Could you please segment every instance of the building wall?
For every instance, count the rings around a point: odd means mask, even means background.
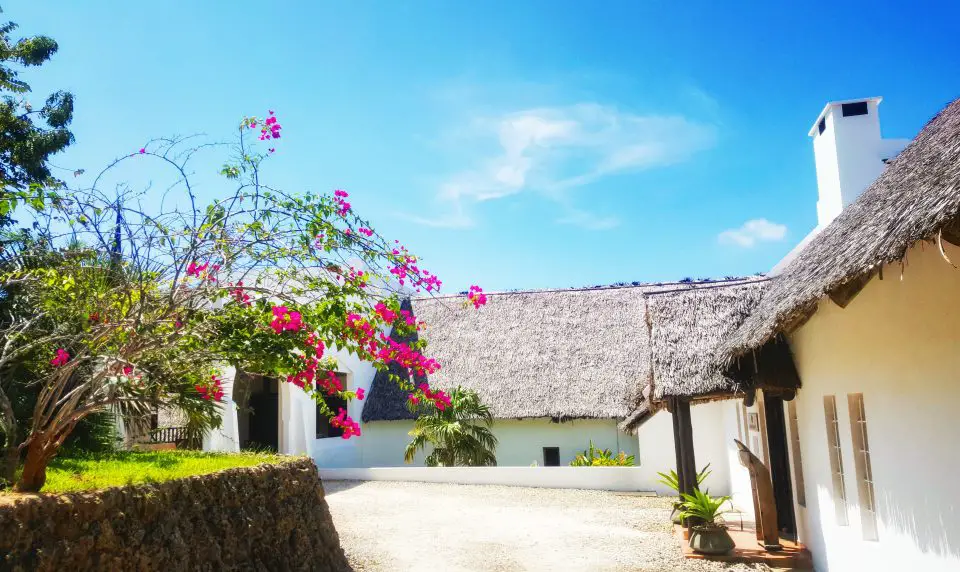
[[[691,406],[691,424],[693,432],[695,458],[698,470],[709,464],[712,472],[702,486],[713,495],[730,495],[730,482],[728,464],[728,456],[725,446],[726,402],[712,402]],[[654,490],[661,494],[675,494],[656,483],[658,477],[656,472],[667,472],[676,467],[676,456],[673,436],[672,415],[666,411],[660,411],[640,427],[637,436],[640,452],[639,459],[642,467],[646,467],[650,472],[650,481],[654,483]]]
[[[407,466],[402,467],[348,468],[319,468],[321,480],[346,480],[443,483],[464,484],[617,491],[650,491],[648,475],[641,467],[521,467],[498,466],[494,467],[439,467]]]
[[[801,540],[811,548],[818,570],[960,569],[960,446],[960,278],[960,271],[948,264],[930,243],[910,249],[901,279],[900,265],[884,267],[884,280],[873,279],[845,309],[823,300],[817,313],[790,338],[803,386],[796,398],[807,507],[796,506]],[[878,515],[878,540],[863,540],[847,397],[848,393],[863,393]],[[823,395],[836,395],[849,525],[838,525],[829,459]],[[960,250],[947,245],[948,257],[960,262]]]
[[[657,472],[675,468],[675,456],[671,416],[666,412],[659,412],[640,428],[637,437],[617,431],[617,420],[575,420],[556,424],[547,419],[497,420],[492,428],[500,443],[497,451],[498,465],[503,466],[528,467],[534,463],[543,464],[543,447],[556,446],[560,448],[560,465],[568,465],[578,453],[588,448],[591,438],[596,446],[635,456],[642,475],[630,477],[646,484],[642,488],[664,494],[671,492],[657,482]],[[323,468],[403,467],[403,450],[409,441],[410,421],[361,423],[362,436],[346,440],[338,438],[316,439],[316,404],[300,390],[290,384],[280,383],[279,451],[288,454],[308,454]],[[729,494],[731,483],[723,428],[731,422],[724,402],[695,405],[691,411],[698,467],[710,463],[713,473],[705,485],[715,494]],[[244,418],[238,415],[232,399],[233,369],[228,367],[224,375],[224,427],[205,438],[204,450],[238,450]],[[346,374],[348,389],[363,388],[368,393],[375,373],[373,366],[346,353],[336,353],[340,370]],[[354,400],[348,404],[349,414],[355,419],[361,419],[363,402]],[[414,460],[413,466],[423,466],[423,456],[421,452]]]
[[[615,452],[623,451],[629,455],[638,455],[638,443],[636,438],[616,430],[617,421],[611,419],[595,420],[574,420],[556,424],[547,419],[525,419],[521,420],[498,420],[494,422],[492,429],[499,442],[496,452],[498,466],[543,466],[543,447],[559,447],[561,465],[569,465],[576,455],[588,448],[591,438],[595,446]],[[404,467],[403,452],[411,438],[408,434],[413,425],[412,421],[389,421],[362,424],[361,464],[351,466],[376,467]],[[421,454],[415,464],[423,465]]]

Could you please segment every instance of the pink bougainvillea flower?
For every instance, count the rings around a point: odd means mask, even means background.
[[[195,262],[189,262],[186,273],[188,277],[189,276],[199,277],[207,270],[209,263],[205,263],[200,265]],[[215,265],[218,269],[220,267]]]
[[[357,435],[357,436],[361,435],[360,426],[352,418],[348,416],[346,412],[343,408],[339,408],[338,415],[330,419],[330,426],[342,428],[343,432],[342,437],[344,439],[348,439],[352,436]]]
[[[290,311],[286,306],[273,306],[272,311],[274,318],[268,326],[275,331],[278,335],[284,331],[299,331],[305,327],[300,313],[295,311]]]
[[[145,154],[146,151],[145,148],[140,148],[139,151],[140,154]]]
[[[487,298],[480,287],[475,285],[471,285],[467,297],[469,302],[473,303],[474,307],[477,308],[487,303]]]
[[[363,388],[358,388],[356,391],[356,395],[358,400],[363,400],[364,396],[365,393]]]
[[[125,376],[129,376],[132,374],[133,370],[134,369],[132,365],[125,365],[122,369],[122,371]]]
[[[239,281],[234,289],[230,291],[231,294],[236,301],[240,304],[244,306],[249,306],[252,304],[251,297],[247,294],[243,288],[243,281]]]
[[[397,317],[397,313],[389,309],[383,302],[380,302],[375,305],[375,312],[388,324],[392,324]]]
[[[55,367],[59,367],[64,365],[68,362],[70,358],[70,354],[66,350],[62,348],[58,348],[54,358],[50,360],[50,364]]]
[[[222,386],[222,381],[216,373],[211,376],[211,381],[209,385],[196,384],[195,388],[203,399],[217,401],[221,401],[224,395],[224,392]]]

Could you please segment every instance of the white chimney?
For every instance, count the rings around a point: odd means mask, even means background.
[[[909,141],[905,140],[885,140],[881,138],[878,107],[883,98],[870,98],[831,102],[826,105],[811,128],[809,135],[813,138],[819,194],[817,206],[819,228],[828,225],[843,209],[857,198],[883,171],[886,160],[896,156]]]

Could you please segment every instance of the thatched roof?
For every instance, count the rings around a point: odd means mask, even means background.
[[[703,286],[695,289],[663,290],[647,294],[647,306],[651,369],[641,401],[621,425],[624,430],[633,431],[654,413],[667,397],[676,397],[695,399],[708,399],[739,392],[745,389],[745,382],[727,376],[716,358],[715,352],[723,338],[737,327],[755,307],[768,281],[763,277]]]
[[[624,418],[636,414],[643,401],[641,392],[649,383],[653,369],[652,347],[665,348],[663,357],[656,356],[656,368],[663,368],[667,393],[683,386],[679,378],[691,372],[692,387],[680,390],[691,394],[703,389],[711,391],[721,382],[713,373],[692,375],[699,365],[708,363],[707,356],[700,356],[701,350],[737,324],[724,322],[745,315],[762,278],[728,280],[495,293],[488,294],[488,303],[478,310],[466,306],[464,297],[413,299],[414,314],[426,323],[427,354],[441,362],[443,368],[429,379],[431,387],[449,389],[459,385],[475,390],[498,418]],[[405,406],[405,396],[384,373],[378,373],[364,406],[363,421],[413,418]],[[679,326],[649,327],[648,306],[657,320],[680,320]],[[694,344],[694,348],[669,348],[673,334],[683,331],[679,344]],[[696,365],[686,366],[672,363],[674,359],[696,358]],[[698,334],[684,330],[711,329]],[[690,305],[689,313],[679,306]],[[661,300],[658,291],[667,291]]]
[[[884,172],[862,195],[840,213],[835,220],[814,237],[771,283],[756,309],[725,342],[720,358],[727,363],[798,327],[813,313],[823,296],[830,296],[843,306],[883,265],[902,261],[908,249],[921,240],[946,240],[960,245],[960,98],[943,109],[896,158],[889,162]]]
[[[735,389],[738,383],[724,375],[716,361],[714,352],[723,338],[737,327],[755,307],[768,281],[764,280],[754,280],[745,282],[693,290],[654,293],[647,298],[651,329],[651,358],[653,366],[652,400],[657,401],[669,396],[702,396]]]

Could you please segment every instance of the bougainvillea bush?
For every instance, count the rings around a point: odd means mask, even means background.
[[[208,426],[218,424],[217,403],[224,399],[220,368],[227,364],[285,380],[311,395],[333,425],[343,427],[345,439],[360,434],[360,426],[341,409],[327,407],[327,398],[362,399],[362,392],[344,389],[335,374],[334,350],[350,352],[382,369],[397,363],[411,373],[431,374],[441,365],[424,354],[424,341],[403,344],[387,336],[391,328],[403,335],[423,326],[399,307],[403,295],[436,293],[443,284],[397,240],[383,237],[352,208],[348,191],[290,193],[267,185],[264,167],[276,151],[284,129],[272,110],[264,117],[244,118],[232,145],[215,145],[192,138],[154,140],[115,161],[97,176],[91,187],[70,190],[38,215],[32,234],[4,265],[4,289],[17,288],[21,307],[7,325],[0,367],[32,354],[40,395],[20,448],[27,451],[18,489],[37,490],[43,485],[46,466],[79,419],[112,407],[129,417],[158,406],[183,407]],[[159,167],[174,175],[172,185],[136,190],[133,182],[109,185],[104,181],[133,163],[152,173]],[[396,376],[394,380],[409,391],[411,401],[443,409],[449,401],[447,394]],[[227,160],[214,169],[197,159],[210,150],[226,152]],[[480,307],[487,298],[475,286],[464,303]],[[201,190],[194,172],[220,174]],[[213,187],[216,198],[203,202]]]

